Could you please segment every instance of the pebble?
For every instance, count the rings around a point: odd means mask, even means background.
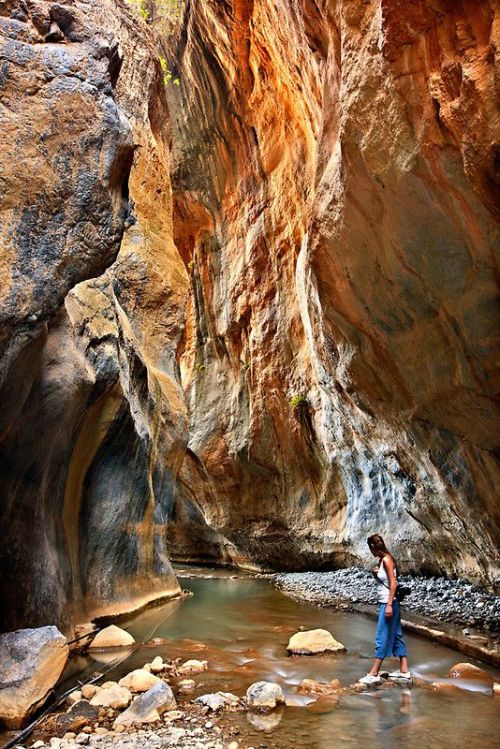
[[[402,604],[403,617],[405,609],[439,621],[447,621],[487,630],[498,631],[500,619],[500,597],[465,580],[440,577],[427,578],[407,575],[400,575],[400,582],[410,588],[410,593]],[[321,605],[330,605],[342,599],[367,604],[377,604],[377,588],[372,575],[367,570],[354,567],[326,572],[281,573],[268,575],[278,587],[294,597]]]

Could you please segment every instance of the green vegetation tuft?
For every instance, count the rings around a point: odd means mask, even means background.
[[[295,394],[289,401],[289,406],[294,409],[298,409],[304,407],[308,405],[308,401],[306,396],[298,394]]]

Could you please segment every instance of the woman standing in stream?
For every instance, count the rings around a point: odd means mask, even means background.
[[[378,582],[378,598],[379,606],[378,621],[375,639],[375,658],[371,670],[363,677],[358,680],[367,685],[379,684],[381,680],[379,673],[381,665],[385,657],[395,656],[400,658],[400,669],[389,674],[390,679],[404,680],[411,681],[407,653],[402,631],[400,615],[399,603],[396,597],[397,581],[397,567],[393,556],[388,550],[382,537],[378,533],[368,537],[367,542],[372,554],[379,559],[379,564],[372,570]]]

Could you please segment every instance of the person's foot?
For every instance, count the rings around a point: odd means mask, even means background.
[[[410,671],[406,672],[401,672],[398,668],[398,670],[389,673],[388,677],[390,678],[388,679],[403,680],[411,680],[412,676]]]
[[[358,682],[367,685],[372,685],[377,684],[381,682],[381,677],[379,676],[375,676],[371,674],[368,673],[363,677],[358,680]]]

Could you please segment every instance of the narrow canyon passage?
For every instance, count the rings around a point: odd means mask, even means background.
[[[81,632],[160,603],[182,620],[191,610],[172,564],[208,564],[245,572],[283,573],[348,569],[354,578],[373,563],[365,538],[380,532],[416,591],[434,595],[437,578],[445,580],[432,622],[475,628],[493,653],[500,579],[499,208],[498,6],[491,0],[180,0],[2,0],[0,8],[0,528],[0,646],[20,631],[47,632],[61,651]],[[54,672],[44,694],[30,703],[22,723],[60,679]],[[196,609],[215,584],[196,581]],[[267,606],[263,581],[255,581],[255,606]],[[13,671],[0,676],[0,686],[12,682],[21,658],[12,655]],[[313,620],[335,615],[306,608]],[[286,610],[298,626],[300,606]],[[385,694],[378,705],[383,733]],[[352,613],[353,632],[364,622]]]

